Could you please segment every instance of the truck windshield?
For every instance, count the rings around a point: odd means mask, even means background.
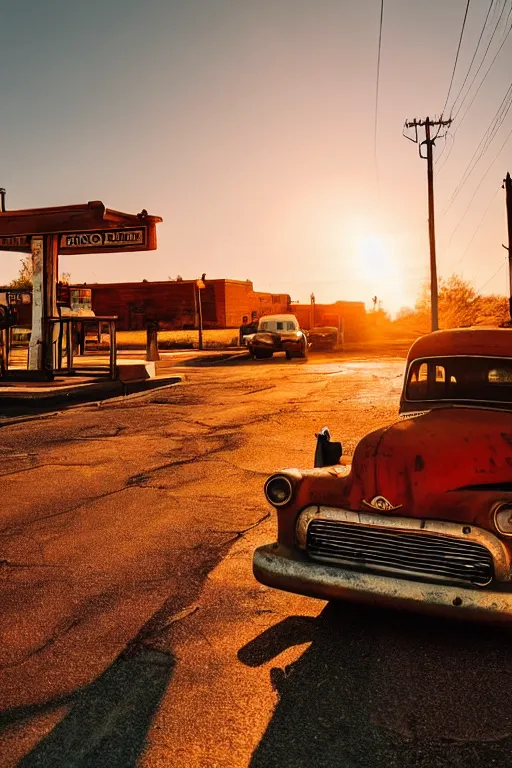
[[[296,330],[296,324],[292,321],[260,321],[258,330],[263,331],[291,331]]]
[[[477,356],[459,356],[455,357],[424,358],[413,361],[409,369],[406,387],[406,399],[410,401],[465,401],[497,403],[512,402],[512,359]]]

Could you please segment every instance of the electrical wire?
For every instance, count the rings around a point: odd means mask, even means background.
[[[510,101],[505,108],[506,99],[512,99],[512,82],[507,90],[503,99],[495,114],[478,145],[467,167],[459,184],[464,183],[467,179],[464,178],[473,160],[481,148],[480,154],[476,160],[474,166],[478,163],[481,157],[489,147],[504,121],[511,107]],[[449,133],[452,138],[452,142],[448,152],[441,166],[437,169],[436,174],[440,173],[446,164],[452,151],[457,129],[453,134]],[[441,157],[448,144],[445,144],[445,146],[440,154],[438,159]],[[458,194],[458,185],[453,194]],[[449,200],[451,205],[452,199]]]
[[[452,136],[451,132],[447,129],[446,133],[445,134],[445,141],[442,149],[438,156],[435,158],[434,162],[434,166],[436,166],[446,150],[448,146],[448,139],[453,137]],[[435,168],[435,173],[439,173],[438,172]],[[445,163],[443,163],[441,167],[443,167]]]
[[[443,215],[446,214],[465,184],[492,143],[503,123],[512,106],[512,82],[511,82],[500,105],[487,128],[469,162],[464,171],[460,180],[451,196]]]
[[[456,135],[466,116],[474,102],[482,86],[500,53],[512,29],[512,24],[507,31],[491,63],[481,81],[470,103],[464,113],[461,119],[453,133],[453,141],[442,164],[437,171],[439,174],[446,164],[452,152]],[[508,0],[504,0],[499,17],[490,38],[486,49],[479,66],[475,73],[471,82],[453,118],[455,120],[458,116],[468,96],[482,66],[485,60],[491,44],[493,40],[502,17]],[[512,9],[512,5],[506,23],[507,25]]]
[[[461,46],[468,13],[469,8],[471,0],[467,0],[467,2],[464,16],[458,45],[454,64],[448,91],[442,113],[443,114],[447,106],[451,91],[454,79]]]
[[[476,292],[478,294],[493,280],[504,267],[507,263],[508,257],[506,257],[506,258],[500,266],[492,275]]]
[[[497,15],[497,13],[499,6],[499,0],[496,0],[496,5],[495,5],[491,20],[491,23],[493,23]]]
[[[374,159],[378,178],[377,153],[377,140],[378,118],[379,82],[380,84],[380,66],[381,58],[382,36],[383,20],[384,6],[384,0],[381,0],[380,17],[379,27],[378,50],[376,80],[375,105],[374,128]]]
[[[450,269],[456,269],[461,262],[464,258],[474,240],[481,226],[498,195],[501,191],[502,187],[501,184],[496,190],[493,196],[471,237],[464,250],[456,262],[451,265],[449,265],[446,271]]]
[[[455,119],[462,108],[463,104],[471,90],[471,88],[476,79],[481,68],[482,67],[493,40],[495,36],[506,6],[508,0],[504,0],[503,6],[493,31],[489,40],[488,44],[481,61],[479,66],[466,92],[466,94],[462,100],[457,111],[454,116]]]
[[[512,129],[511,129],[497,154],[489,165],[486,171],[479,181],[477,186],[461,218],[455,228],[452,232],[450,236],[447,245],[447,249],[451,242],[456,231],[457,231],[468,212],[475,197],[481,185],[491,170],[499,156],[505,147],[507,143],[512,135]]]
[[[495,0],[490,0],[490,2],[484,22],[476,45],[475,50],[467,71],[466,75],[462,84],[452,104],[451,111],[454,109],[456,104],[462,93],[470,73],[479,49],[491,10]]]
[[[512,30],[512,24],[511,24],[502,41],[493,59],[479,85],[458,124],[457,130],[459,129],[466,116],[474,102],[481,88],[494,64],[496,61]],[[462,101],[461,105],[453,118],[456,119],[462,107]]]
[[[508,23],[512,15],[512,4],[511,6],[508,13],[507,18],[505,22],[504,27],[506,29]]]

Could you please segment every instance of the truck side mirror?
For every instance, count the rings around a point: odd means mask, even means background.
[[[342,455],[342,446],[341,442],[331,442],[330,433],[328,427],[324,427],[316,435],[317,441],[314,460],[314,468],[320,468],[326,466],[332,466],[339,463],[339,460]]]

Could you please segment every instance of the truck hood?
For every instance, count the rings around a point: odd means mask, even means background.
[[[512,499],[512,414],[490,410],[454,407],[436,409],[417,417],[403,420],[369,434],[358,443],[353,457],[352,470],[346,490],[351,509],[371,510],[373,500],[380,496],[390,503],[387,514],[474,523],[490,529],[490,511],[495,501]]]

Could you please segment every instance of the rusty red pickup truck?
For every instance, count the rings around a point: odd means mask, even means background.
[[[352,600],[472,618],[511,619],[512,611],[512,329],[477,329],[440,330],[418,339],[408,352],[398,419],[392,424],[371,432],[359,441],[351,458],[343,456],[341,443],[332,442],[327,427],[318,434],[314,469],[287,469],[270,476],[264,485],[267,500],[277,511],[277,540],[257,549],[252,560],[256,580],[275,588],[324,599]]]

